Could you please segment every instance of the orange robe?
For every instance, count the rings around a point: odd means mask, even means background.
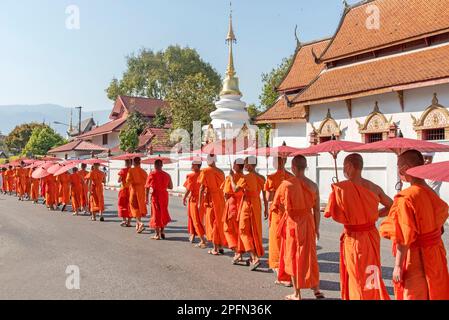
[[[243,197],[243,190],[236,193],[233,190],[231,181],[232,177],[228,176],[222,186],[223,191],[226,199],[223,217],[223,221],[224,233],[229,248],[233,249],[237,252],[241,253],[244,249],[243,244],[240,238],[238,216],[239,209],[241,205]],[[243,176],[243,174],[235,174],[234,178],[234,182],[238,182]]]
[[[146,180],[148,176],[144,169],[138,167],[130,168],[127,174],[126,183],[129,187],[129,198],[130,210],[132,217],[137,218],[141,218],[146,216],[148,212],[147,210],[146,197],[145,186]]]
[[[269,210],[269,267],[272,269],[279,269],[280,261],[281,238],[278,234],[278,230],[279,224],[284,213],[280,208],[276,206],[272,206]],[[293,175],[288,172],[284,170],[279,170],[273,174],[268,176],[266,182],[264,186],[264,191],[269,192],[275,193],[283,181],[293,177]]]
[[[345,226],[340,242],[340,278],[341,296],[343,300],[391,300],[382,278],[382,271],[380,253],[380,237],[376,225],[378,219],[379,197],[369,189],[349,181],[333,184],[332,191],[325,213],[325,218],[331,218]]]
[[[81,204],[82,192],[83,188],[83,184],[81,176],[77,173],[73,173],[69,175],[69,176],[71,195],[71,199],[72,211],[75,212],[79,211],[82,209]]]
[[[39,193],[40,181],[39,179],[35,179],[31,177],[32,171],[30,170],[29,174],[29,178],[31,183],[30,188],[30,199],[33,201],[37,201],[39,198]]]
[[[396,196],[388,217],[382,223],[380,229],[381,236],[393,241],[393,252],[396,253],[396,244],[410,246],[403,268],[404,272],[403,283],[395,285],[395,296],[397,300],[449,300],[449,277],[445,247],[441,237],[444,224],[448,218],[448,205],[442,200],[429,187],[413,185]]]
[[[284,262],[286,273],[295,278],[296,282],[296,288],[300,289],[313,288],[319,286],[319,268],[317,256],[315,222],[313,214],[313,208],[316,202],[316,193],[312,191],[308,185],[304,182],[295,177],[283,182],[279,188],[277,194],[284,194],[283,205],[286,219],[281,222],[280,229],[285,223],[286,236]]]
[[[247,252],[251,251],[255,252],[258,257],[264,256],[264,252],[262,236],[262,207],[260,195],[263,190],[264,184],[265,183],[264,179],[254,173],[250,173],[245,175],[237,182],[237,186],[243,190],[244,194],[238,215],[240,237],[243,244],[243,251]]]
[[[25,196],[26,192],[27,184],[27,170],[19,167],[15,171],[16,185],[17,185],[16,189],[19,196],[21,197]]]
[[[12,169],[8,169],[6,172],[7,187],[7,191],[11,193],[12,192],[14,191],[14,176],[15,174],[13,170]]]
[[[118,174],[121,179],[121,188],[118,194],[118,216],[122,218],[129,218],[133,217],[131,215],[129,201],[129,188],[127,183],[126,182],[127,177],[129,170],[129,168],[123,168]]]
[[[225,179],[223,172],[216,168],[208,167],[202,170],[198,179],[198,183],[203,186],[204,190],[205,221],[206,233],[207,239],[218,246],[225,246],[227,245],[224,233],[223,219],[224,205],[225,204],[224,195],[221,187]]]
[[[105,208],[104,203],[104,191],[103,182],[105,178],[105,174],[101,171],[97,169],[93,169],[86,177],[87,181],[90,181],[91,185],[90,195],[89,202],[90,208],[90,212],[95,213],[104,212]]]
[[[82,187],[81,200],[81,204],[82,208],[86,208],[88,205],[88,183],[86,178],[89,173],[89,172],[85,170],[81,170],[77,172],[80,176],[82,180]]]
[[[26,194],[30,196],[31,192],[32,179],[31,176],[32,170],[30,169],[25,169],[26,181]]]
[[[168,209],[169,201],[169,195],[167,190],[171,179],[169,174],[163,171],[154,171],[149,174],[145,187],[148,188],[152,188],[151,201],[151,213],[150,228],[165,228],[166,226],[171,220]]]
[[[55,196],[56,196],[56,180],[54,176],[53,175],[49,175],[43,179],[45,186],[45,198],[47,207],[49,207],[56,204],[57,200]]]
[[[57,185],[58,183],[59,193],[59,203],[66,205],[70,204],[70,174],[66,172],[56,177]]]
[[[202,221],[202,216],[198,205],[199,197],[200,185],[198,182],[198,180],[200,173],[194,173],[188,174],[185,181],[184,186],[190,193],[187,209],[188,213],[188,234],[195,235],[201,237],[205,235],[204,227]]]
[[[8,185],[7,181],[7,177],[6,170],[5,171],[1,171],[2,179],[2,184],[1,188],[2,192],[7,192],[8,187],[6,186]]]

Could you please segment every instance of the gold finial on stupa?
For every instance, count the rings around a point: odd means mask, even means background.
[[[236,73],[234,65],[233,50],[233,46],[237,41],[234,31],[233,27],[232,12],[232,1],[230,4],[231,8],[230,12],[229,25],[228,36],[227,34],[226,42],[229,48],[228,63],[225,79],[223,83],[223,89],[220,95],[241,95],[239,88],[239,81],[237,77],[236,78]]]

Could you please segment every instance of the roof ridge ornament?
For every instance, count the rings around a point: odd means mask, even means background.
[[[342,0],[343,6],[344,4],[344,9],[347,10],[351,7],[350,6],[346,0]]]
[[[373,113],[380,113],[380,111],[378,101],[375,101],[375,104]]]
[[[299,38],[298,33],[298,25],[295,25],[295,28],[294,33],[297,44],[297,47],[300,47],[302,44]]]
[[[434,105],[438,105],[439,103],[438,96],[437,98],[437,93],[434,93],[433,95],[432,104]]]

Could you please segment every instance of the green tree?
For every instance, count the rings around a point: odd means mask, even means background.
[[[211,122],[210,113],[215,109],[214,102],[218,97],[218,92],[215,85],[210,81],[208,77],[201,73],[186,77],[186,80],[173,87],[168,91],[166,100],[170,103],[170,114],[173,126],[176,129],[186,129],[191,135],[193,131],[193,121],[201,121],[202,126],[203,125]]]
[[[122,95],[141,96],[150,98],[165,99],[170,89],[186,81],[187,77],[200,73],[209,79],[212,86],[219,92],[221,85],[221,77],[210,64],[201,59],[197,51],[188,47],[184,48],[177,46],[170,46],[164,51],[155,52],[149,49],[143,49],[136,54],[132,54],[127,57],[127,69],[120,80],[114,78],[107,90],[108,98],[115,101],[118,95]]]
[[[144,131],[148,125],[148,122],[142,114],[138,112],[133,112],[128,115],[125,127],[121,131],[119,135],[120,145],[120,150],[127,152],[134,152],[137,150],[139,142],[139,137]]]
[[[268,73],[262,74],[262,81],[263,87],[261,95],[259,97],[260,101],[260,105],[259,110],[264,111],[271,107],[276,101],[279,96],[278,92],[276,91],[276,87],[279,86],[286,75],[293,61],[293,56],[288,58],[284,58],[282,62],[278,66],[274,68]]]
[[[67,142],[63,137],[56,132],[50,127],[45,125],[34,128],[32,132],[31,137],[22,151],[22,155],[34,155],[32,156],[40,155],[46,155],[48,151],[63,144]]]
[[[152,120],[152,124],[154,127],[161,128],[165,126],[167,124],[168,120],[168,116],[164,110],[160,108],[156,111],[155,116],[156,117]]]
[[[5,139],[5,144],[10,152],[16,155],[21,154],[23,150],[27,144],[32,134],[34,129],[38,128],[42,128],[46,126],[45,124],[37,123],[26,123],[28,124],[17,125]]]

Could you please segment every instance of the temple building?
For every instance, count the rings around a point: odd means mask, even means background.
[[[421,139],[449,144],[449,0],[372,0],[345,7],[338,29],[331,38],[298,45],[293,62],[286,76],[277,88],[279,97],[275,104],[256,119],[255,124],[271,124],[275,131],[274,145],[281,145],[284,141],[291,146],[304,147],[325,142],[332,138],[367,143],[388,139],[402,135],[407,138]],[[396,156],[392,154],[363,154],[365,161],[365,177],[379,184],[392,197],[396,192],[395,187],[397,180]],[[323,201],[327,200],[333,175],[332,157],[325,155],[309,158],[308,176],[319,184]],[[435,161],[449,160],[449,154],[442,153],[435,156]],[[449,188],[445,184],[441,191],[444,199],[449,201]],[[342,176],[342,164],[344,157],[343,153],[339,158],[339,170]]]
[[[242,94],[239,88],[239,79],[236,75],[234,60],[233,46],[237,41],[233,26],[232,13],[231,11],[229,22],[229,28],[226,40],[229,49],[228,56],[228,64],[225,78],[223,82],[223,87],[220,93],[220,100],[216,102],[216,110],[210,114],[212,121],[210,125],[203,128],[204,143],[210,143],[218,140],[233,139],[242,136],[250,136],[252,131],[254,137],[257,127],[251,125],[250,117],[247,110],[247,104],[241,100]]]

